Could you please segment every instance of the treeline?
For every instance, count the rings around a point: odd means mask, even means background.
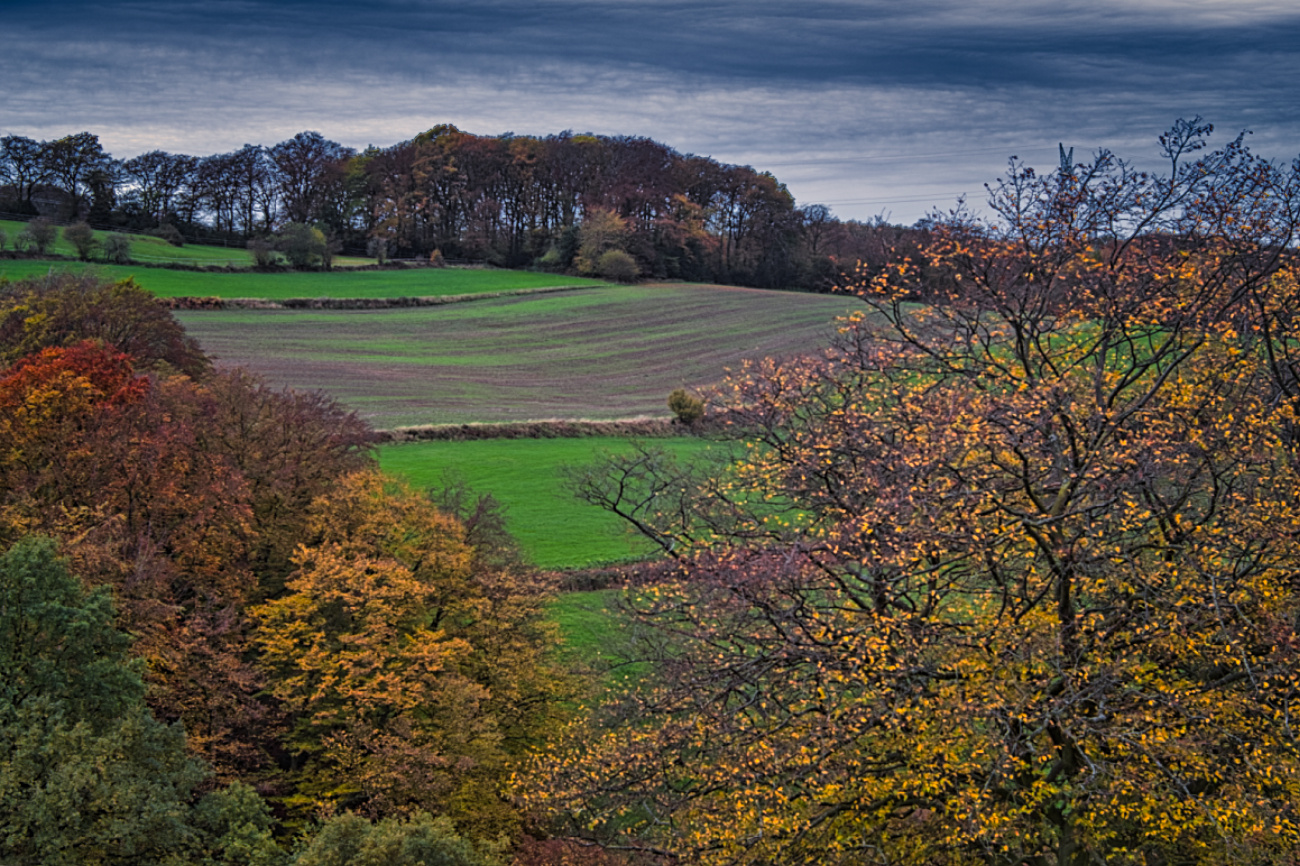
[[[548,661],[554,638],[543,616],[544,581],[520,564],[495,504],[453,485],[437,491],[413,491],[378,475],[367,425],[322,396],[276,391],[240,371],[216,371],[166,310],[135,284],[64,275],[0,286],[0,667],[0,815],[0,861],[7,863],[282,863],[296,846],[296,863],[495,863],[503,840],[518,840],[523,819],[506,795],[512,763],[552,725],[560,702],[574,697],[569,680]]]
[[[799,207],[785,186],[770,173],[690,155],[645,138],[564,133],[547,136],[480,136],[442,124],[399,144],[357,152],[309,131],[272,146],[246,145],[237,151],[200,157],[155,150],[130,159],[114,160],[89,131],[46,142],[11,134],[0,139],[0,211],[88,222],[98,227],[217,237],[238,242],[263,239],[288,225],[315,227],[332,248],[379,256],[465,259],[508,267],[535,267],[625,278],[638,276],[828,290],[861,260],[883,263],[890,248],[915,242],[916,231],[876,222],[839,221],[823,204]]]

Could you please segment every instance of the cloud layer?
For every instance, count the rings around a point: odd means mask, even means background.
[[[193,2],[8,2],[0,38],[0,132],[49,137],[89,128],[119,157],[156,147],[207,154],[254,142],[271,143],[310,128],[353,146],[388,145],[444,121],[481,134],[580,131],[651,136],[678,149],[772,170],[803,202],[824,201],[842,216],[865,217],[882,212],[907,222],[965,192],[977,198],[1012,153],[1050,167],[1058,140],[1082,153],[1103,145],[1141,161],[1153,156],[1155,136],[1179,116],[1203,115],[1226,133],[1253,129],[1252,147],[1272,158],[1289,159],[1300,152],[1300,13],[1293,4],[1226,0],[1043,2],[831,0],[697,3],[678,0],[482,0],[471,5],[433,0],[381,0],[377,3],[228,0]]]

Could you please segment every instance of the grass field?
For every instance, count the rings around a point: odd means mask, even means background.
[[[295,298],[363,298],[434,297],[560,286],[600,286],[602,282],[561,275],[519,271],[462,268],[367,271],[293,272],[271,273],[254,272],[240,273],[183,271],[133,265],[121,266],[57,261],[21,260],[0,260],[0,276],[14,280],[29,276],[46,274],[51,270],[80,272],[88,267],[104,277],[115,280],[129,277],[159,297],[187,297],[252,298],[272,300]]]
[[[601,451],[617,451],[628,447],[627,440],[609,436],[577,439],[495,439],[471,441],[433,441],[385,445],[379,450],[380,464],[385,471],[404,478],[419,488],[441,486],[449,476],[461,477],[473,490],[490,493],[505,506],[508,526],[530,563],[549,569],[571,569],[622,561],[650,554],[652,545],[628,533],[621,520],[598,508],[579,501],[563,489],[562,466],[590,463]],[[707,440],[685,437],[653,440],[681,457],[689,457],[711,446]]]
[[[128,235],[131,239],[131,257],[140,263],[159,262],[244,267],[252,266],[252,258],[244,248],[186,244],[181,247],[176,247],[159,238],[140,235]],[[7,248],[12,248],[14,239],[26,226],[24,222],[0,220],[0,228],[8,237]],[[77,251],[63,239],[63,228],[59,227],[57,240],[50,252],[60,255],[75,256]],[[101,242],[110,232],[96,230],[94,234]]]
[[[849,298],[696,285],[662,284],[503,298],[429,308],[363,311],[185,311],[177,315],[186,328],[219,362],[244,366],[280,385],[329,393],[382,429],[415,424],[586,418],[602,419],[667,415],[666,396],[674,388],[715,382],[744,359],[812,351],[826,344],[835,319],[861,303]]]

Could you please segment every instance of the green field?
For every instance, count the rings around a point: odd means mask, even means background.
[[[131,257],[138,262],[175,263],[202,265],[248,267],[253,263],[250,255],[244,248],[187,244],[181,247],[176,247],[159,238],[141,235],[131,235]],[[0,220],[0,230],[4,231],[8,239],[6,248],[13,248],[14,238],[27,226],[24,222]],[[59,227],[57,241],[49,251],[59,255],[76,256],[76,250],[63,239],[63,228]],[[95,235],[101,242],[110,232],[96,230]]]
[[[105,278],[115,280],[132,277],[143,287],[161,297],[207,297],[279,300],[294,298],[355,298],[436,297],[562,286],[600,286],[602,282],[554,274],[504,270],[461,268],[415,268],[407,270],[304,272],[249,272],[243,273],[186,271],[128,265],[124,266],[59,261],[19,260],[0,260],[0,276],[13,280],[60,271],[80,272],[89,267]]]
[[[276,384],[329,393],[382,429],[418,424],[589,418],[604,419],[667,415],[666,396],[673,388],[716,382],[745,359],[816,351],[827,343],[837,317],[861,305],[853,298],[698,285],[662,284],[498,298],[466,304],[395,310],[301,311],[285,310],[187,311],[177,314],[184,326],[219,363],[245,366]]]
[[[628,448],[627,440],[609,436],[575,439],[496,439],[469,441],[431,441],[385,445],[379,451],[381,468],[421,488],[441,486],[449,477],[459,477],[475,491],[490,493],[505,506],[508,526],[529,562],[546,569],[571,569],[623,561],[651,554],[653,546],[638,536],[631,535],[620,519],[598,508],[579,501],[563,488],[562,467],[589,463],[602,451],[616,451]],[[683,459],[711,447],[707,440],[685,437],[653,440]]]

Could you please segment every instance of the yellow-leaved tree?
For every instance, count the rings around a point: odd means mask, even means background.
[[[465,829],[487,839],[509,832],[516,818],[499,789],[511,759],[545,724],[557,683],[542,659],[551,636],[540,614],[545,596],[514,567],[497,561],[484,561],[465,522],[435,506],[430,499],[371,471],[351,475],[311,506],[306,542],[298,547],[283,595],[252,610],[258,626],[255,636],[270,692],[289,716],[287,771],[279,777],[283,803],[300,818],[348,809],[379,816],[432,812],[451,816]]]
[[[626,515],[674,556],[655,581],[631,596],[630,612],[658,631],[654,676],[576,724],[536,762],[525,799],[569,834],[706,863],[1019,864],[1293,863],[1300,843],[1300,488],[1293,241],[1300,216],[1300,176],[1252,157],[1239,138],[1218,152],[1200,154],[1209,127],[1182,121],[1160,140],[1171,165],[1166,175],[1142,175],[1108,153],[1042,177],[1019,165],[990,191],[994,221],[959,212],[934,220],[923,259],[900,261],[852,289],[866,302],[826,356],[752,364],[710,400],[733,426],[739,456],[719,472],[676,467],[650,451],[612,460],[578,484],[587,498]]]

